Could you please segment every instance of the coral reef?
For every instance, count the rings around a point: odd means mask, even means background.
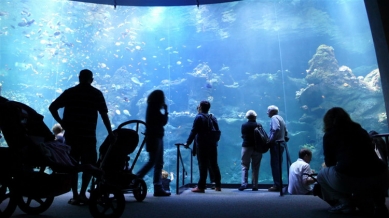
[[[335,57],[335,55],[333,47],[325,45],[320,45],[317,49],[316,53],[313,57],[308,63],[310,67],[307,71],[306,81],[310,84],[313,83],[313,84],[317,84],[323,82],[328,82],[328,78],[336,74],[338,70],[338,63]]]
[[[381,83],[379,69],[376,69],[372,71],[363,79],[364,84],[365,82],[366,84],[366,88],[372,91],[376,92],[380,92],[382,87],[381,88]]]
[[[330,46],[324,45],[320,45],[312,59],[308,62],[309,66],[305,79],[308,84],[304,87],[297,90],[295,96],[298,101],[303,114],[298,121],[313,126],[312,130],[316,135],[315,143],[306,143],[301,146],[311,149],[314,152],[320,152],[320,139],[322,136],[322,118],[326,111],[333,107],[342,107],[349,112],[351,116],[356,122],[363,123],[363,127],[367,130],[375,130],[379,132],[387,131],[385,107],[382,101],[380,75],[378,69],[373,70],[364,77],[360,76],[356,77],[353,73],[352,69],[347,66],[342,65],[338,68],[338,62],[335,57],[334,49]]]

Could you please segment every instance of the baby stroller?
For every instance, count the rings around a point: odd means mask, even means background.
[[[92,178],[92,187],[90,195],[89,206],[91,214],[95,217],[103,217],[107,216],[114,217],[118,217],[122,215],[125,205],[124,193],[132,193],[137,201],[140,202],[144,200],[147,194],[147,186],[144,180],[136,177],[132,172],[136,162],[145,144],[145,138],[141,141],[139,149],[131,166],[129,166],[130,159],[128,155],[134,152],[138,146],[139,142],[139,135],[141,131],[146,129],[146,123],[139,120],[130,120],[119,125],[117,129],[113,131],[116,137],[116,141],[112,143],[110,137],[107,137],[100,147],[98,164],[104,172],[104,175]],[[124,126],[128,126],[133,128],[124,128]]]
[[[77,165],[68,154],[70,147],[64,144],[57,144],[54,140],[54,136],[48,127],[43,123],[43,116],[39,114],[27,105],[0,97],[0,128],[9,147],[0,147],[0,201],[1,205],[0,212],[0,217],[10,217],[18,206],[25,213],[34,215],[39,214],[47,210],[51,205],[55,196],[61,195],[70,191],[70,173],[78,172],[80,168]],[[99,172],[99,169],[91,167],[91,173],[94,174],[93,169]]]

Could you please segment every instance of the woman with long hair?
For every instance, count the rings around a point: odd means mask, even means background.
[[[348,113],[343,108],[335,107],[327,111],[323,119],[324,126],[323,147],[325,166],[319,173],[317,177],[318,181],[322,189],[322,198],[332,205],[328,212],[335,213],[353,213],[357,206],[359,210],[371,215],[374,213],[379,216],[383,214],[387,217],[388,211],[385,205],[385,195],[387,188],[387,166],[381,162],[372,148],[370,136],[359,124],[353,121]]]
[[[145,134],[146,140],[146,151],[149,152],[149,160],[141,169],[136,175],[140,178],[142,178],[154,167],[153,183],[154,185],[154,196],[169,196],[172,194],[164,190],[162,186],[161,175],[164,162],[163,157],[164,148],[163,144],[164,128],[168,121],[168,117],[167,106],[165,103],[165,96],[162,90],[153,90],[148,97],[147,101],[146,118],[146,122],[147,126]],[[161,109],[163,109],[165,113],[161,113]]]

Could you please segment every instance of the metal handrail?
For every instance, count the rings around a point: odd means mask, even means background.
[[[384,141],[385,141],[386,148],[389,153],[389,133],[383,133],[381,134],[376,134],[371,136],[371,137],[376,138],[381,137],[385,139]],[[387,156],[386,159],[388,158]],[[388,164],[387,162],[386,164]]]
[[[180,146],[184,146],[186,144],[182,143],[177,143],[175,144],[177,147],[177,158],[176,173],[177,177],[176,188],[176,194],[179,195],[180,193],[179,187],[180,165],[180,161],[182,165],[182,184],[185,185],[185,176],[187,175],[187,171],[185,169],[184,164],[181,153],[180,148]],[[186,147],[184,148],[189,149],[191,153],[190,157],[190,183],[193,183],[193,161],[192,150],[190,147]]]

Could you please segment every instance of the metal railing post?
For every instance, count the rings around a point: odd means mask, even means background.
[[[177,147],[177,159],[176,168],[177,176],[176,189],[176,193],[178,196],[179,192],[179,165],[180,149],[178,144]]]

